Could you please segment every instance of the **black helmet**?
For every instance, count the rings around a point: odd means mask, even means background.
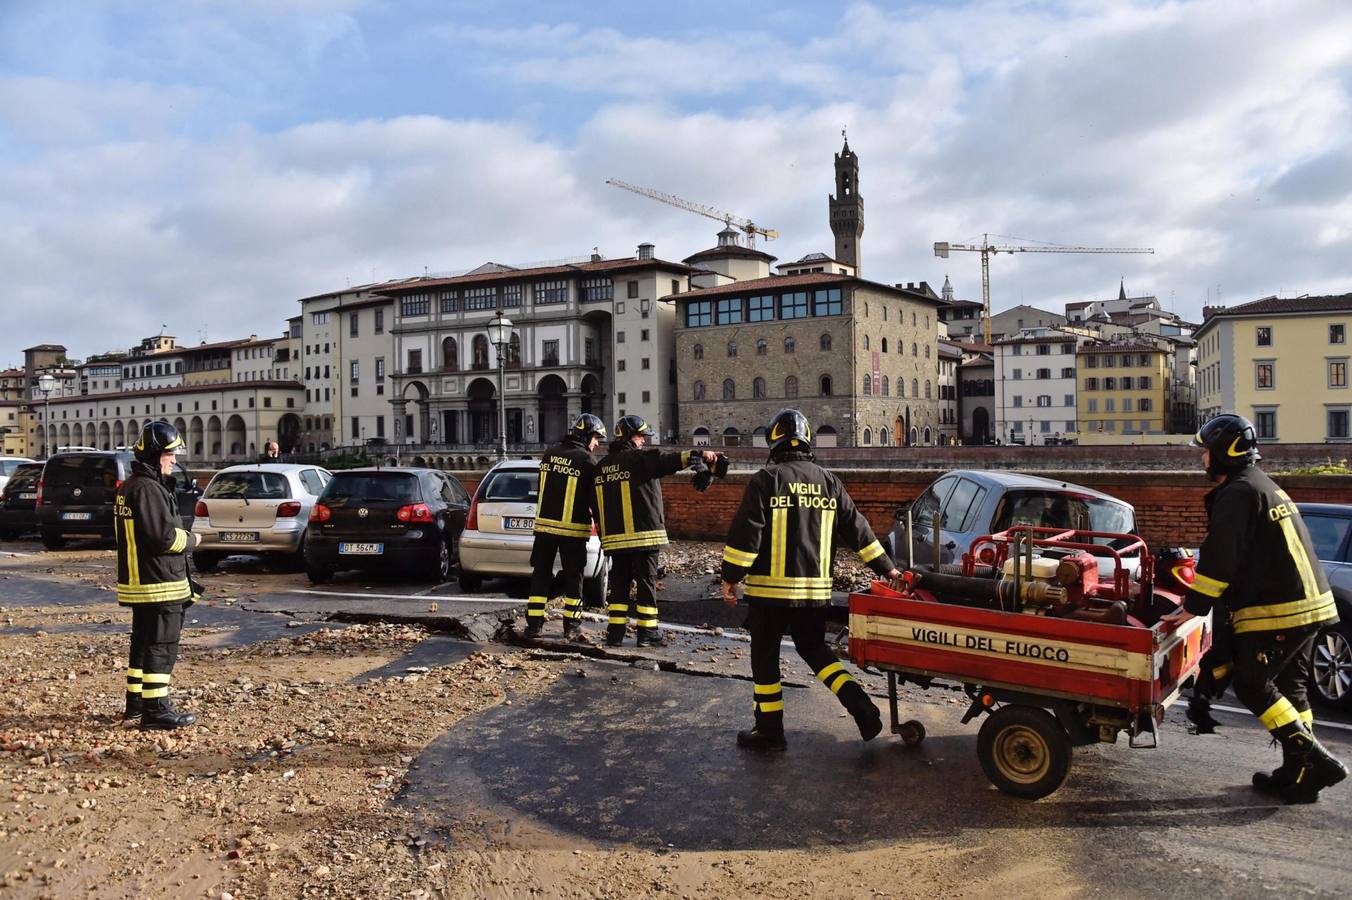
[[[1261,459],[1257,446],[1257,438],[1255,426],[1246,418],[1237,414],[1221,413],[1210,419],[1201,427],[1190,442],[1190,446],[1205,448],[1209,451],[1209,473],[1214,474],[1239,471]]]
[[[771,421],[767,438],[767,442],[772,455],[777,449],[790,447],[796,449],[810,450],[812,438],[811,426],[803,413],[799,409],[787,408],[777,413]]]
[[[627,415],[620,418],[616,425],[616,434],[618,440],[627,440],[637,435],[648,435],[652,433],[652,428],[638,415]]]
[[[607,431],[601,419],[594,415],[585,413],[580,415],[568,432],[568,437],[584,445],[588,444],[590,438],[594,435],[604,441],[607,437]]]
[[[177,430],[166,421],[154,421],[147,424],[133,447],[135,459],[153,465],[158,465],[161,455],[165,452],[183,450],[185,445]]]

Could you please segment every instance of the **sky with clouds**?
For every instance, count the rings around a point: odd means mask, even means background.
[[[1155,256],[1026,255],[992,260],[992,299],[997,310],[1023,301],[1058,309],[1064,301],[1116,295],[1119,280],[1196,320],[1208,295],[1233,304],[1271,294],[1352,292],[1352,5],[1342,0],[1012,0],[762,4],[415,0],[8,0],[0,5],[0,261],[8,280],[0,365],[19,362],[23,346],[60,341],[77,357],[127,346],[165,326],[184,343],[279,333],[303,296],[394,277],[585,255],[629,256],[641,240],[675,260],[712,245],[718,224],[605,185],[614,176],[731,211],[781,232],[768,249],[784,260],[832,247],[826,207],[842,125],[861,161],[864,276],[886,282],[951,279],[960,298],[980,299],[978,257],[934,258],[934,240],[971,241],[986,233],[1071,244],[1156,247]]]

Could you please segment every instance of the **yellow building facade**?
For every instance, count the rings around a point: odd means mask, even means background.
[[[1077,351],[1077,414],[1082,434],[1147,434],[1167,431],[1170,413],[1170,356],[1167,350],[1142,342],[1119,344],[1084,344]]]
[[[1254,422],[1261,441],[1291,443],[1335,443],[1352,441],[1352,390],[1349,386],[1349,331],[1352,327],[1352,294],[1284,299],[1271,297],[1234,307],[1214,310],[1195,335],[1198,343],[1198,410],[1201,423],[1221,412],[1237,412]]]

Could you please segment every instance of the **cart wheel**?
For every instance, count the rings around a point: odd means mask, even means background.
[[[909,720],[898,727],[898,734],[907,746],[917,746],[925,740],[926,732],[923,723],[918,720]]]
[[[1002,791],[1026,799],[1039,799],[1053,793],[1064,781],[1070,768],[1072,749],[1068,734],[1052,715],[1040,708],[1023,705],[1009,705],[1001,708],[987,717],[978,734],[978,756],[982,767],[991,782]]]

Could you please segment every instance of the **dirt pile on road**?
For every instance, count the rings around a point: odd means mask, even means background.
[[[724,544],[712,542],[679,541],[662,548],[660,562],[664,576],[697,577],[708,576],[713,584],[718,584]],[[836,553],[833,568],[834,590],[847,592],[866,589],[875,576],[869,568],[860,562],[857,554],[841,550]]]

